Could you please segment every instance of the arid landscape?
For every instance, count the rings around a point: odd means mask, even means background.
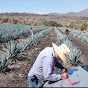
[[[74,29],[78,29],[77,30],[81,28],[79,27],[83,24],[81,23],[86,23],[88,26],[88,17],[87,12],[88,14],[88,9],[81,11],[77,13],[73,12],[75,13],[71,12],[63,14],[56,13],[44,14],[40,14],[26,13],[1,13],[0,16],[0,23],[4,23],[17,24],[33,25],[48,25],[43,22],[47,21],[45,22],[51,21],[55,21],[65,27],[70,27]]]
[[[36,58],[40,51],[46,47],[50,47],[52,46],[52,42],[56,43],[57,41],[57,37],[55,33],[54,28],[51,32],[50,30],[50,33],[46,36],[45,37],[41,42],[40,41],[36,47],[32,47],[29,49],[25,51],[27,56],[21,60],[17,60],[17,62],[13,61],[8,67],[7,71],[4,73],[0,73],[0,86],[3,87],[28,87],[28,73],[34,62]],[[83,65],[81,66],[88,64],[88,57],[87,53],[88,49],[87,48],[88,44],[83,42],[84,41],[81,41],[71,36],[70,35],[70,39],[72,39],[72,42],[81,50],[83,55],[86,56],[83,58],[86,58],[84,62],[79,65]],[[67,68],[69,68],[76,67],[70,64],[68,64]],[[55,69],[54,73],[60,71],[60,69]]]
[[[0,35],[0,39],[2,39],[4,41],[5,37],[3,35],[11,28],[14,29],[10,34],[14,34],[16,31],[16,34],[19,32],[15,30],[20,30],[19,31],[20,33],[21,28],[25,27],[25,31],[23,28],[22,34],[21,32],[20,37],[16,37],[12,35],[11,36],[7,38],[7,42],[6,40],[5,42],[0,42],[0,52],[2,56],[0,58],[0,87],[28,87],[28,73],[32,66],[35,61],[36,58],[41,51],[43,49],[46,47],[52,47],[52,42],[56,43],[59,45],[60,45],[60,41],[59,41],[61,36],[58,37],[56,30],[62,33],[63,36],[65,36],[65,31],[64,31],[61,29],[63,26],[63,29],[66,28],[70,29],[71,28],[75,30],[75,31],[78,30],[81,32],[82,32],[80,28],[84,22],[85,24],[86,22],[86,34],[88,30],[88,9],[86,9],[86,10],[78,12],[79,13],[72,12],[64,14],[55,13],[43,14],[24,13],[0,13],[0,32],[2,32]],[[82,53],[80,57],[83,56],[84,61],[76,65],[69,63],[68,64],[66,68],[68,69],[77,66],[83,66],[88,64],[88,42],[86,42],[76,37],[69,34],[69,38],[68,42],[70,40]],[[32,24],[33,27],[35,31],[35,29],[37,30],[34,34],[34,39],[31,39],[31,33],[29,32]],[[19,57],[23,59],[18,59],[20,58],[16,55],[21,54],[19,53],[26,53]],[[55,68],[54,73],[55,73],[61,70],[56,68]],[[4,27],[11,27],[7,28],[6,32],[4,31],[2,31],[6,29]],[[4,57],[4,55],[7,55],[8,58]],[[43,35],[44,33],[44,35],[41,40],[41,36]],[[9,43],[13,40],[14,42]],[[50,24],[50,23],[52,20],[52,24]],[[17,29],[15,28],[14,27],[17,26]],[[19,51],[17,53],[16,49]],[[11,60],[11,61],[9,64],[9,60]],[[26,37],[24,34],[26,34],[27,33]],[[55,23],[54,25],[53,23],[54,21]],[[13,38],[11,40],[9,38]],[[21,52],[21,48],[23,51]],[[2,57],[5,58],[3,60]],[[9,34],[8,32],[8,36],[10,35]],[[82,33],[78,34],[81,35]],[[15,25],[12,25],[13,23]],[[79,58],[78,56],[77,60]],[[5,71],[3,70],[4,68],[5,70]],[[14,26],[12,27],[10,26]],[[59,28],[60,26],[61,28]],[[48,29],[48,33],[47,31]],[[26,45],[27,43],[27,47]],[[25,49],[24,47],[25,45]],[[18,47],[19,49],[17,49]],[[14,52],[15,50],[16,52]],[[3,55],[2,54],[3,51]],[[4,66],[3,64],[4,62]],[[40,30],[41,29],[43,30]],[[41,31],[38,31],[39,30]]]

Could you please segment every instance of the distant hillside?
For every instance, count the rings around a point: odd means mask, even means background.
[[[57,23],[62,25],[66,27],[71,26],[73,27],[71,28],[78,29],[79,29],[82,24],[82,23],[86,22],[88,25],[88,9],[78,12],[74,12],[64,13],[57,13],[53,12],[55,13],[43,14],[29,13],[24,13],[26,12],[22,13],[14,12],[10,13],[6,12],[8,13],[0,13],[0,23],[11,24],[22,24],[25,25],[23,24],[28,25],[39,25],[44,26],[42,25],[47,25],[47,22],[54,21],[58,22]]]
[[[77,13],[77,14],[85,16],[88,16],[88,9],[81,11]]]
[[[81,16],[88,17],[88,9],[83,10],[78,12],[71,12],[63,14],[61,13],[49,13],[49,15],[57,15],[70,16]]]
[[[60,15],[60,13],[50,13],[47,15]]]
[[[43,14],[30,13],[0,13],[0,16],[45,16],[54,15],[67,16],[79,16],[88,17],[88,9],[83,10],[78,12],[74,12],[64,13],[55,13]]]
[[[32,16],[30,15],[36,16],[41,14],[29,13],[0,13],[0,16]]]

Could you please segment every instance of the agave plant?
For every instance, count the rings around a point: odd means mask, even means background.
[[[41,32],[33,36],[35,37],[32,39],[30,37],[24,41],[20,42],[18,42],[10,41],[6,43],[6,47],[3,47],[5,51],[5,52],[0,53],[0,71],[5,71],[8,66],[11,62],[12,60],[21,59],[21,57],[24,57],[25,53],[24,51],[32,46],[36,46],[38,42],[39,41],[45,36],[47,35],[52,28],[51,27],[49,31],[49,29],[44,30]]]
[[[0,24],[0,42],[6,42],[6,41],[20,38],[25,38],[23,37],[31,35],[30,28],[33,27],[34,29],[34,33],[45,30],[46,29],[50,27],[46,26],[36,26],[28,25],[24,25],[10,24]]]
[[[76,65],[80,62],[81,62],[83,58],[81,57],[79,56],[81,56],[81,52],[71,41],[67,38],[65,38],[67,37],[58,30],[56,29],[58,28],[55,28],[56,34],[57,34],[59,38],[58,39],[60,40],[58,40],[60,44],[65,44],[69,47],[70,51],[70,53],[67,57],[67,61],[71,63],[72,65]],[[81,60],[81,58],[82,58],[82,59]]]
[[[5,70],[6,70],[8,65],[9,65],[11,61],[10,57],[9,59],[5,52],[0,51],[0,70],[1,72],[5,72]]]

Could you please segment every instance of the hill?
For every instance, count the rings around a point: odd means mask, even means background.
[[[56,15],[69,16],[79,16],[88,17],[88,9],[83,10],[78,12],[73,12],[65,13],[61,14],[63,13],[49,13],[49,15]]]

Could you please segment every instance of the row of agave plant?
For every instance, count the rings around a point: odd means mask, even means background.
[[[38,26],[24,25],[10,24],[0,24],[0,42],[8,42],[6,41],[20,38],[25,38],[25,37],[30,35],[32,33],[30,31],[31,27],[34,28],[34,33],[41,31],[48,28],[48,26]]]
[[[65,36],[67,35],[62,34],[55,26],[55,31],[58,37],[58,43],[61,44],[65,44],[69,47],[70,51],[70,53],[71,54],[67,55],[67,61],[73,65],[78,65],[80,61],[81,63],[83,61],[83,57],[81,53],[80,49],[79,49],[69,40],[70,39]]]
[[[68,28],[70,31],[70,35],[71,35],[85,42],[88,42],[88,32],[85,32],[85,33],[82,31],[69,28]],[[65,31],[67,29],[63,27],[59,27],[59,29],[62,29],[60,30]]]
[[[10,64],[13,60],[20,59],[22,59],[20,57],[24,56],[25,52],[23,52],[32,46],[36,46],[38,42],[42,40],[42,38],[48,34],[52,28],[50,28],[45,30],[44,30],[39,33],[34,35],[33,38],[33,39],[30,37],[26,39],[24,40],[26,41],[18,42],[11,41],[7,43],[6,42],[6,47],[3,47],[3,48],[5,52],[1,51],[0,52],[0,70],[1,72],[5,72],[8,67],[9,64],[10,66]]]

